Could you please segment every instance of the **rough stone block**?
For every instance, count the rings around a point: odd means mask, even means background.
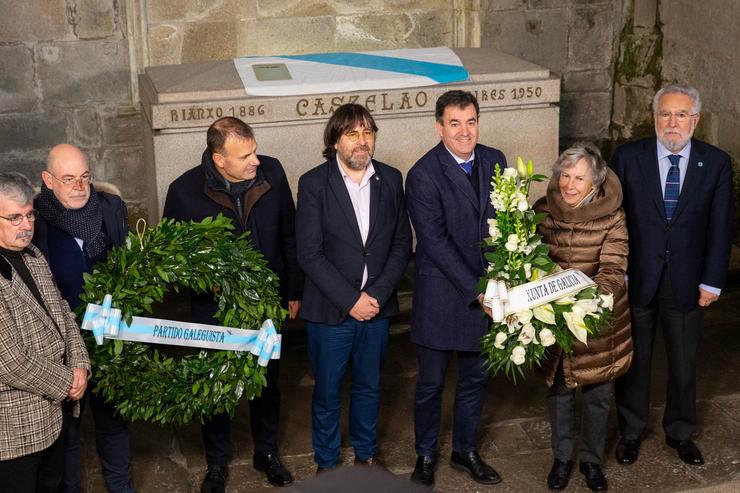
[[[48,149],[41,149],[33,151],[18,153],[8,153],[0,154],[0,171],[4,172],[9,171],[14,171],[19,172],[26,176],[35,186],[40,186],[41,180],[41,173],[46,167],[46,158],[48,153]]]
[[[37,98],[34,87],[33,51],[24,45],[12,45],[10,46],[0,46],[0,60],[2,60],[2,70],[0,70],[0,112],[22,112],[31,111],[36,104]]]
[[[132,145],[139,146],[143,145],[144,125],[140,113],[133,108],[121,108],[111,110],[102,114],[102,128],[103,142],[105,146]]]
[[[179,64],[183,45],[183,35],[180,26],[170,25],[159,25],[150,27],[148,35],[149,39],[149,55],[151,66]]]
[[[372,12],[378,10],[377,2],[370,0],[360,0],[353,2],[339,2],[328,0],[259,0],[258,17],[263,18],[294,17],[308,17],[329,16],[354,14]]]
[[[257,17],[257,0],[157,0],[146,2],[147,16],[150,23],[154,23],[178,21],[195,22],[201,21],[208,22],[240,20]]]
[[[578,8],[573,11],[569,39],[569,69],[600,69],[610,67],[613,59],[613,9],[608,4],[603,7],[590,7]]]
[[[414,28],[411,17],[404,14],[380,14],[376,15],[344,16],[336,18],[336,37],[338,49],[346,50],[359,50],[390,49],[399,48],[406,45],[406,38]]]
[[[145,181],[147,176],[142,147],[117,147],[104,150],[102,158],[97,164],[95,174],[98,178],[112,183],[121,189],[124,200],[129,197],[136,199],[146,196],[147,188]]]
[[[526,0],[529,8],[537,9],[541,8],[545,9],[583,4],[591,5],[602,4],[607,4],[612,2],[612,0]],[[494,2],[497,0],[489,0]]]
[[[642,27],[651,28],[655,26],[657,14],[657,0],[634,0],[634,6],[633,23],[635,27]]]
[[[572,72],[566,72],[563,76],[563,92],[602,92],[611,90],[612,82],[612,75],[610,70],[605,69],[603,70],[591,70]]]
[[[609,93],[588,93],[586,94],[563,94],[561,100],[560,127],[562,139],[581,138],[596,140],[606,137],[610,121],[611,99]]]
[[[0,147],[4,152],[19,151],[30,151],[41,148],[49,148],[58,143],[65,142],[67,138],[66,128],[67,122],[63,113],[59,111],[50,111],[42,114],[26,114],[7,116],[0,116]]]
[[[82,147],[94,147],[100,145],[101,136],[100,119],[95,109],[75,109],[72,113],[72,129],[71,134],[73,143]]]
[[[480,10],[491,11],[514,10],[522,9],[523,4],[523,0],[480,0]]]
[[[44,45],[37,48],[37,64],[44,98],[47,103],[57,105],[78,105],[84,103],[103,101],[109,102],[129,100],[129,71],[128,44],[126,40],[118,41],[81,41],[51,45]]]
[[[0,17],[0,42],[51,40],[59,40],[72,37],[72,29],[67,23],[65,0],[0,0],[0,12],[4,12]]]
[[[334,17],[315,17],[307,18],[295,17],[287,18],[250,20],[241,22],[237,25],[237,56],[256,55],[275,55],[334,51],[335,47],[334,33],[336,29]],[[297,36],[286,36],[286,33],[295,33]]]
[[[718,118],[717,131],[717,146],[729,153],[733,158],[736,163],[740,163],[740,139],[738,139],[738,135],[740,135],[740,125],[738,122],[738,114],[732,116],[728,115]],[[737,169],[734,173],[738,174]]]
[[[236,57],[236,22],[204,22],[202,23],[193,23],[186,26],[183,31],[182,49],[180,63],[188,63],[221,59],[232,59]]]
[[[494,12],[481,12],[481,47],[490,47],[523,58],[528,61],[542,65],[558,73],[562,72],[567,62],[568,42],[567,37],[569,21],[568,12],[564,9],[522,12],[516,11]]]
[[[117,14],[116,10],[116,6],[121,4],[113,0],[77,0],[71,15],[73,19],[75,33],[80,39],[101,38],[111,36],[116,32],[116,25],[115,18]]]
[[[453,33],[454,29],[452,13],[448,11],[434,11],[436,12],[420,13],[411,16],[413,21],[413,30],[410,32],[405,46],[412,47],[447,46],[453,46]]]

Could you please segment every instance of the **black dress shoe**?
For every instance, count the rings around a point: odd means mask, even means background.
[[[293,478],[291,474],[282,463],[277,453],[268,453],[266,454],[255,454],[253,457],[253,465],[256,470],[265,472],[269,483],[276,486],[285,486],[289,485],[293,482]]]
[[[555,459],[547,478],[547,484],[549,489],[555,491],[560,491],[566,488],[572,471],[573,461],[569,461],[565,462]]]
[[[437,456],[418,456],[414,470],[411,476],[411,481],[424,486],[431,487],[434,485],[434,477],[437,464]]]
[[[597,492],[607,491],[608,485],[606,478],[604,475],[600,464],[588,462],[580,462],[579,470],[584,474],[588,488],[592,491]]]
[[[476,450],[466,453],[461,453],[453,451],[451,456],[450,465],[454,468],[459,470],[466,471],[470,474],[475,481],[484,484],[495,484],[499,483],[503,480],[498,473],[481,459]]]
[[[639,453],[640,441],[637,440],[621,438],[618,443],[616,449],[616,458],[618,463],[625,465],[629,465],[634,463],[638,459]]]
[[[228,476],[228,466],[209,466],[201,486],[201,493],[225,493],[225,483]]]
[[[676,440],[666,437],[666,444],[671,447],[677,450],[680,459],[685,463],[691,465],[704,465],[704,460],[700,451],[692,440]]]

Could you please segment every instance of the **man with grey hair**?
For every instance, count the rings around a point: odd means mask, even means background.
[[[702,454],[691,439],[696,427],[696,349],[700,335],[703,310],[717,300],[725,284],[733,232],[732,177],[730,156],[717,148],[692,137],[700,118],[701,102],[696,88],[671,84],[657,92],[652,105],[656,136],[619,146],[611,163],[622,184],[630,243],[628,283],[633,335],[634,355],[630,370],[618,379],[615,386],[620,436],[616,454],[619,464],[631,464],[638,459],[640,441],[646,431],[649,411],[652,350],[658,319],[662,329],[667,353],[668,373],[666,402],[662,423],[668,445],[677,450],[680,460],[691,465],[703,465]]]
[[[56,492],[61,481],[64,467],[63,446],[63,401],[72,402],[79,411],[78,401],[84,395],[90,368],[88,356],[73,315],[55,285],[49,267],[40,251],[31,244],[37,213],[33,208],[33,187],[25,176],[14,172],[0,173],[0,474],[3,492]]]
[[[47,168],[42,173],[42,187],[35,204],[39,214],[33,241],[48,261],[56,283],[63,297],[73,309],[80,304],[80,295],[83,289],[83,273],[92,272],[94,264],[105,260],[110,249],[123,243],[128,233],[128,219],[126,206],[117,194],[96,190],[92,183],[92,177],[85,154],[78,147],[68,144],[59,144],[51,149],[47,161]],[[103,478],[109,491],[116,493],[129,493],[133,491],[130,476],[130,450],[127,423],[117,415],[113,406],[94,393],[89,393],[81,404],[89,403],[93,415],[97,451],[101,461]],[[65,468],[62,489],[66,493],[77,493],[81,490],[80,469],[80,417],[68,417],[69,425],[65,430],[64,443]]]

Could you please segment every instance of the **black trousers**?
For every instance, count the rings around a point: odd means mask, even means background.
[[[604,460],[604,452],[613,381],[609,381],[581,386],[582,404],[579,461],[602,464]],[[575,406],[576,402],[575,389],[569,389],[565,386],[563,368],[561,359],[552,387],[548,390],[547,397],[548,410],[551,427],[551,443],[554,457],[563,462],[572,461],[576,435],[576,413]]]
[[[60,486],[64,471],[64,434],[66,427],[66,421],[60,435],[51,446],[41,451],[24,456],[0,462],[0,490],[4,493],[56,493]]]
[[[476,450],[476,437],[484,401],[488,374],[485,364],[485,358],[478,353],[461,351],[437,350],[418,345],[416,347],[419,368],[415,393],[414,412],[415,446],[417,455],[430,456],[438,454],[438,437],[440,428],[442,396],[447,368],[453,354],[457,352],[458,366],[458,374],[454,406],[454,416],[452,440],[452,447],[455,452],[465,453]]]
[[[280,407],[280,394],[278,386],[279,366],[279,360],[270,360],[267,367],[266,377],[267,385],[262,391],[262,395],[249,402],[250,410],[250,422],[255,454],[260,455],[277,452],[278,448],[279,419]],[[202,432],[207,462],[208,466],[226,466],[231,458],[230,435],[231,420],[228,414],[220,414],[214,416],[202,426]]]
[[[631,306],[633,349],[633,360],[628,372],[616,380],[615,389],[620,435],[627,439],[640,439],[648,426],[652,354],[657,322],[660,321],[667,355],[668,376],[666,402],[662,423],[666,436],[676,440],[689,440],[696,428],[696,355],[702,320],[702,311],[698,307],[684,313],[676,309],[667,270],[665,267],[656,297],[646,306]]]

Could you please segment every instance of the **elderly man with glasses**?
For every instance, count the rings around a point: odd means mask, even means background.
[[[39,250],[31,244],[37,214],[32,205],[34,190],[27,178],[16,172],[0,173],[0,488],[4,492],[57,492],[64,471],[63,426],[63,402],[79,410],[78,401],[84,395],[90,368],[88,356],[70,308],[56,288],[48,265]]]
[[[667,354],[668,376],[666,402],[662,423],[667,445],[677,450],[680,460],[691,465],[703,465],[702,454],[692,440],[696,427],[696,351],[700,336],[703,311],[717,300],[725,284],[733,235],[732,176],[730,156],[720,149],[692,137],[700,118],[701,102],[698,90],[688,86],[670,85],[658,90],[652,102],[656,136],[629,143],[618,148],[613,159],[613,168],[622,183],[629,236],[628,283],[634,354],[629,372],[617,379],[615,389],[621,438],[616,449],[617,462],[627,465],[634,463],[638,457],[640,442],[647,429],[649,413],[652,350],[658,320],[661,326]]]
[[[92,177],[85,154],[72,144],[60,144],[51,149],[47,161],[47,168],[43,171],[41,191],[35,202],[39,215],[33,242],[41,250],[48,261],[61,294],[73,309],[80,304],[80,297],[83,287],[83,273],[92,271],[94,264],[105,260],[110,249],[123,243],[128,233],[128,217],[125,205],[118,195],[96,190],[92,184]],[[127,425],[115,412],[113,406],[91,392],[83,402],[88,401],[94,418],[97,451],[101,460],[103,477],[109,492],[133,492],[131,484],[129,439]],[[79,441],[80,418],[71,419],[64,438],[66,464],[62,491],[73,493],[81,490]]]

